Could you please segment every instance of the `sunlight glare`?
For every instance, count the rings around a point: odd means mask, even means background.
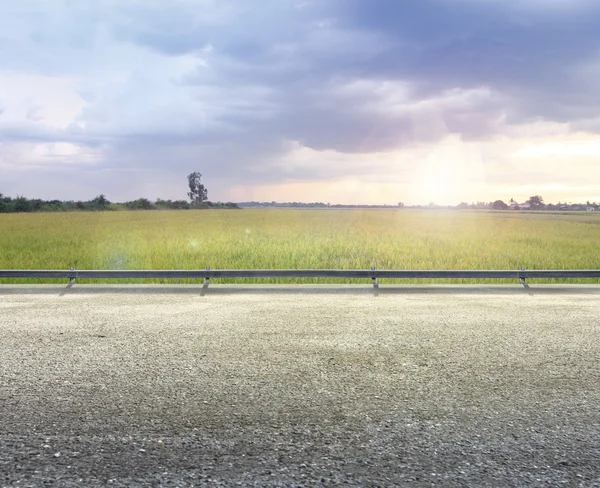
[[[439,205],[457,204],[463,199],[469,188],[483,179],[483,168],[479,151],[454,137],[449,137],[426,155],[421,166],[418,171],[414,182],[415,186],[414,190],[417,201],[424,203],[432,202]]]

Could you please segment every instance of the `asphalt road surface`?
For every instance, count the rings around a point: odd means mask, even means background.
[[[307,287],[211,286],[206,290],[189,286],[77,285],[73,287],[5,285],[0,286],[0,487],[51,486],[507,486],[600,486],[600,287],[381,287]]]

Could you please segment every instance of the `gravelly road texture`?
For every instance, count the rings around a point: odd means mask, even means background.
[[[439,287],[381,288],[378,293],[368,287],[306,287],[212,286],[203,292],[195,287],[77,285],[73,287],[0,285],[0,486],[478,486],[600,486],[600,287]]]

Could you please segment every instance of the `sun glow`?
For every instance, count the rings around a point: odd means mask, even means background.
[[[427,165],[421,173],[420,177],[416,185],[418,193],[421,195],[422,202],[431,202],[439,204],[447,204],[453,197],[456,192],[457,183],[452,173],[449,169],[448,164],[441,163],[439,164]]]
[[[449,137],[424,157],[421,167],[418,169],[415,180],[415,195],[420,202],[431,202],[442,205],[459,203],[474,185],[481,183],[484,179],[484,172],[480,154],[456,138]]]

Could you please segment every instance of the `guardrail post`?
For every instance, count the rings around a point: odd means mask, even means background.
[[[205,276],[204,281],[204,286],[207,287],[209,286],[210,282],[210,278],[209,276]],[[210,271],[210,267],[208,265],[205,269],[206,271]]]
[[[76,281],[76,277],[75,276],[71,276],[69,280],[69,287],[74,285]],[[70,267],[70,271],[74,272],[75,270],[75,268],[74,267]]]
[[[376,276],[374,272],[372,275],[372,283],[374,288],[378,288],[378,284]],[[374,271],[376,270],[376,267],[373,266],[372,268],[371,266],[371,271],[375,272]]]
[[[520,281],[521,285],[525,286],[527,285],[525,276],[521,273],[520,276]],[[522,267],[520,269],[521,272],[524,272],[526,268]]]

